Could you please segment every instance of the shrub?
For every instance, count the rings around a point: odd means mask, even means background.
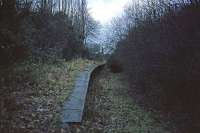
[[[124,71],[129,78],[133,94],[138,93],[140,95],[140,101],[146,105],[168,112],[176,112],[188,114],[192,120],[194,125],[198,123],[197,117],[198,118],[200,110],[198,102],[200,95],[199,89],[200,83],[197,81],[200,77],[200,71],[199,64],[200,56],[199,52],[200,48],[199,44],[200,42],[199,26],[200,22],[200,7],[190,4],[175,10],[171,10],[163,15],[156,18],[146,17],[138,20],[135,26],[130,29],[126,38],[120,41],[116,51],[114,60],[117,59],[117,61],[122,62]],[[198,126],[193,128],[193,130],[197,130]]]

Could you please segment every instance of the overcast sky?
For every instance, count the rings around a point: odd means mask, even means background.
[[[109,23],[112,18],[118,16],[123,12],[123,8],[127,3],[131,1],[132,0],[88,0],[88,5],[89,11],[92,16],[95,20],[100,21],[101,24],[105,24]]]

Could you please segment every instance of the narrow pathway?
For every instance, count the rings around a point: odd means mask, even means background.
[[[126,79],[122,73],[118,73],[118,74],[110,72],[111,71],[105,68],[98,73],[96,73],[90,85],[89,90],[87,95],[87,99],[85,107],[85,113],[81,124],[74,124],[70,125],[69,132],[76,133],[171,133],[170,130],[171,129],[166,123],[166,121],[162,121],[159,116],[161,116],[154,112],[150,112],[145,110],[135,102],[129,93],[129,85]]]
[[[83,120],[82,119],[84,108],[87,92],[90,78],[92,71],[97,67],[94,65],[90,65],[82,72],[81,72],[79,76],[76,80],[74,89],[71,95],[68,100],[64,103],[61,116],[61,121],[63,126],[68,123],[79,123]]]

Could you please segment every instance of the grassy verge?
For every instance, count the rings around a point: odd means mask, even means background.
[[[167,124],[160,121],[155,113],[145,111],[141,107],[137,105],[129,95],[127,90],[128,86],[125,81],[120,74],[113,74],[108,71],[103,71],[95,80],[90,89],[90,93],[88,97],[88,102],[86,108],[86,114],[83,122],[80,126],[75,125],[71,126],[72,132],[80,131],[84,133],[168,133],[166,126]]]
[[[0,107],[1,111],[0,116],[0,130],[2,133],[7,132],[13,132],[17,133],[30,132],[28,133],[37,132],[41,132],[39,133],[47,132],[49,133],[58,132],[58,121],[60,110],[62,104],[69,96],[72,90],[76,78],[78,73],[83,70],[86,66],[90,64],[94,64],[94,62],[92,61],[81,59],[78,59],[68,62],[61,61],[54,64],[34,63],[30,62],[25,62],[3,71],[1,71],[1,80],[0,84],[2,89],[0,91],[1,96],[0,101]]]

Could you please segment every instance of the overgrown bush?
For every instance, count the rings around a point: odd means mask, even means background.
[[[20,42],[19,28],[20,22],[18,18],[20,18],[20,15],[18,15],[16,10],[14,6],[16,6],[15,5],[14,1],[7,1],[7,3],[2,5],[1,3],[0,6],[0,60],[1,58],[0,64],[8,64],[12,62],[14,61],[12,60],[16,60],[15,54],[14,53],[15,49],[19,48]]]
[[[174,112],[185,113],[189,115],[192,122],[192,128],[192,132],[196,133],[199,129],[199,120],[196,119],[199,117],[200,110],[199,103],[200,92],[199,90],[200,84],[198,80],[200,77],[200,55],[199,51],[200,49],[200,26],[200,9],[199,5],[187,3],[187,4],[180,3],[178,7],[174,5],[172,6],[166,11],[162,15],[158,15],[160,10],[155,8],[155,14],[151,16],[152,7],[147,7],[147,12],[140,12],[144,17],[134,19],[134,26],[130,29],[126,38],[118,43],[118,47],[115,54],[115,58],[122,62],[125,73],[128,75],[132,88],[132,92],[140,94],[140,100],[144,103],[148,103],[149,106],[161,109],[166,112]],[[138,10],[142,11],[143,6]]]
[[[28,47],[31,51],[31,55],[35,57],[43,58],[43,60],[50,60],[58,58],[63,58],[70,59],[76,56],[81,56],[81,55],[84,50],[84,48],[80,38],[77,37],[79,37],[79,33],[77,33],[71,23],[71,20],[63,13],[61,12],[54,15],[50,14],[47,14],[33,13],[29,16],[28,16],[23,20],[24,24],[22,25],[23,37],[23,44]]]
[[[33,59],[39,61],[50,61],[52,62],[57,59],[64,58],[68,60],[77,57],[85,56],[87,51],[83,43],[83,38],[78,25],[73,24],[72,19],[74,19],[64,12],[60,11],[53,12],[45,7],[39,7],[34,11],[31,2],[27,2],[23,1],[16,3],[15,0],[10,1],[0,1],[0,54],[1,64],[4,65],[12,64],[29,56]]]

